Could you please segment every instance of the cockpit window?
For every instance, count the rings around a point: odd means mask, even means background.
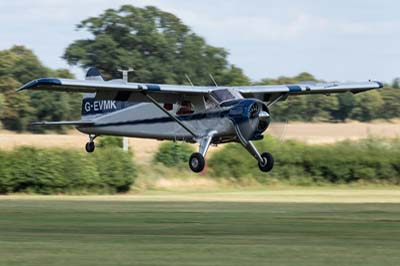
[[[234,100],[238,98],[238,96],[233,94],[232,92],[227,89],[223,89],[219,90],[216,90],[212,92],[211,91],[211,96],[219,103],[225,102],[227,101]]]
[[[191,114],[194,113],[194,108],[191,102],[189,101],[183,101],[179,104],[179,108],[176,114],[179,115]]]

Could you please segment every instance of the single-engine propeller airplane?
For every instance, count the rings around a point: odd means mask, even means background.
[[[274,165],[274,158],[269,152],[259,153],[252,141],[261,140],[270,123],[270,107],[279,101],[285,100],[290,96],[309,94],[326,94],[348,92],[357,93],[384,87],[381,82],[373,81],[354,83],[309,83],[288,85],[217,87],[151,84],[135,83],[129,83],[125,75],[124,79],[105,81],[99,71],[95,68],[89,68],[85,80],[81,80],[54,78],[42,78],[29,82],[17,90],[42,90],[76,92],[84,93],[82,105],[82,116],[80,121],[40,122],[33,124],[38,125],[72,125],[89,136],[89,141],[86,145],[86,152],[93,152],[95,148],[94,139],[101,135],[110,135],[180,141],[184,141],[199,144],[199,152],[193,153],[189,160],[189,165],[193,172],[201,172],[205,165],[205,157],[210,145],[232,142],[240,142],[249,153],[258,161],[258,165],[261,171],[266,172],[271,171]]]

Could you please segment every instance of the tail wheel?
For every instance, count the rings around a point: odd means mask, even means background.
[[[272,155],[270,153],[266,152],[261,155],[263,162],[259,162],[258,165],[261,171],[265,172],[269,172],[273,169],[274,163],[274,159]]]
[[[95,149],[95,143],[93,142],[88,142],[87,144],[86,142],[85,148],[88,153],[93,153]]]
[[[205,160],[202,154],[198,153],[193,153],[190,158],[189,161],[189,165],[190,167],[193,172],[198,173],[202,172],[205,166]]]

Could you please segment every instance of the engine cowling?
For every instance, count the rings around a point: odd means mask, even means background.
[[[232,121],[238,126],[243,137],[247,140],[258,140],[263,138],[262,134],[268,127],[270,123],[270,117],[268,107],[262,102],[258,100],[252,99],[243,99],[232,107],[229,112],[229,116]]]

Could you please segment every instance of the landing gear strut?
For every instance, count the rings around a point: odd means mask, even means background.
[[[213,137],[216,132],[211,132],[206,136],[204,137],[199,140],[200,145],[199,148],[199,152],[193,153],[190,158],[189,161],[189,166],[193,172],[198,173],[199,173],[203,171],[205,166],[205,158],[204,158],[211,144],[212,140]]]
[[[272,155],[270,153],[266,152],[262,154],[260,154],[254,145],[250,140],[246,140],[243,136],[238,126],[234,126],[239,140],[242,145],[258,162],[259,169],[264,172],[269,172],[273,169],[274,163],[274,159]]]
[[[95,146],[94,139],[98,136],[94,135],[89,135],[89,142],[86,143],[85,148],[86,152],[91,153],[93,153],[95,149]]]

